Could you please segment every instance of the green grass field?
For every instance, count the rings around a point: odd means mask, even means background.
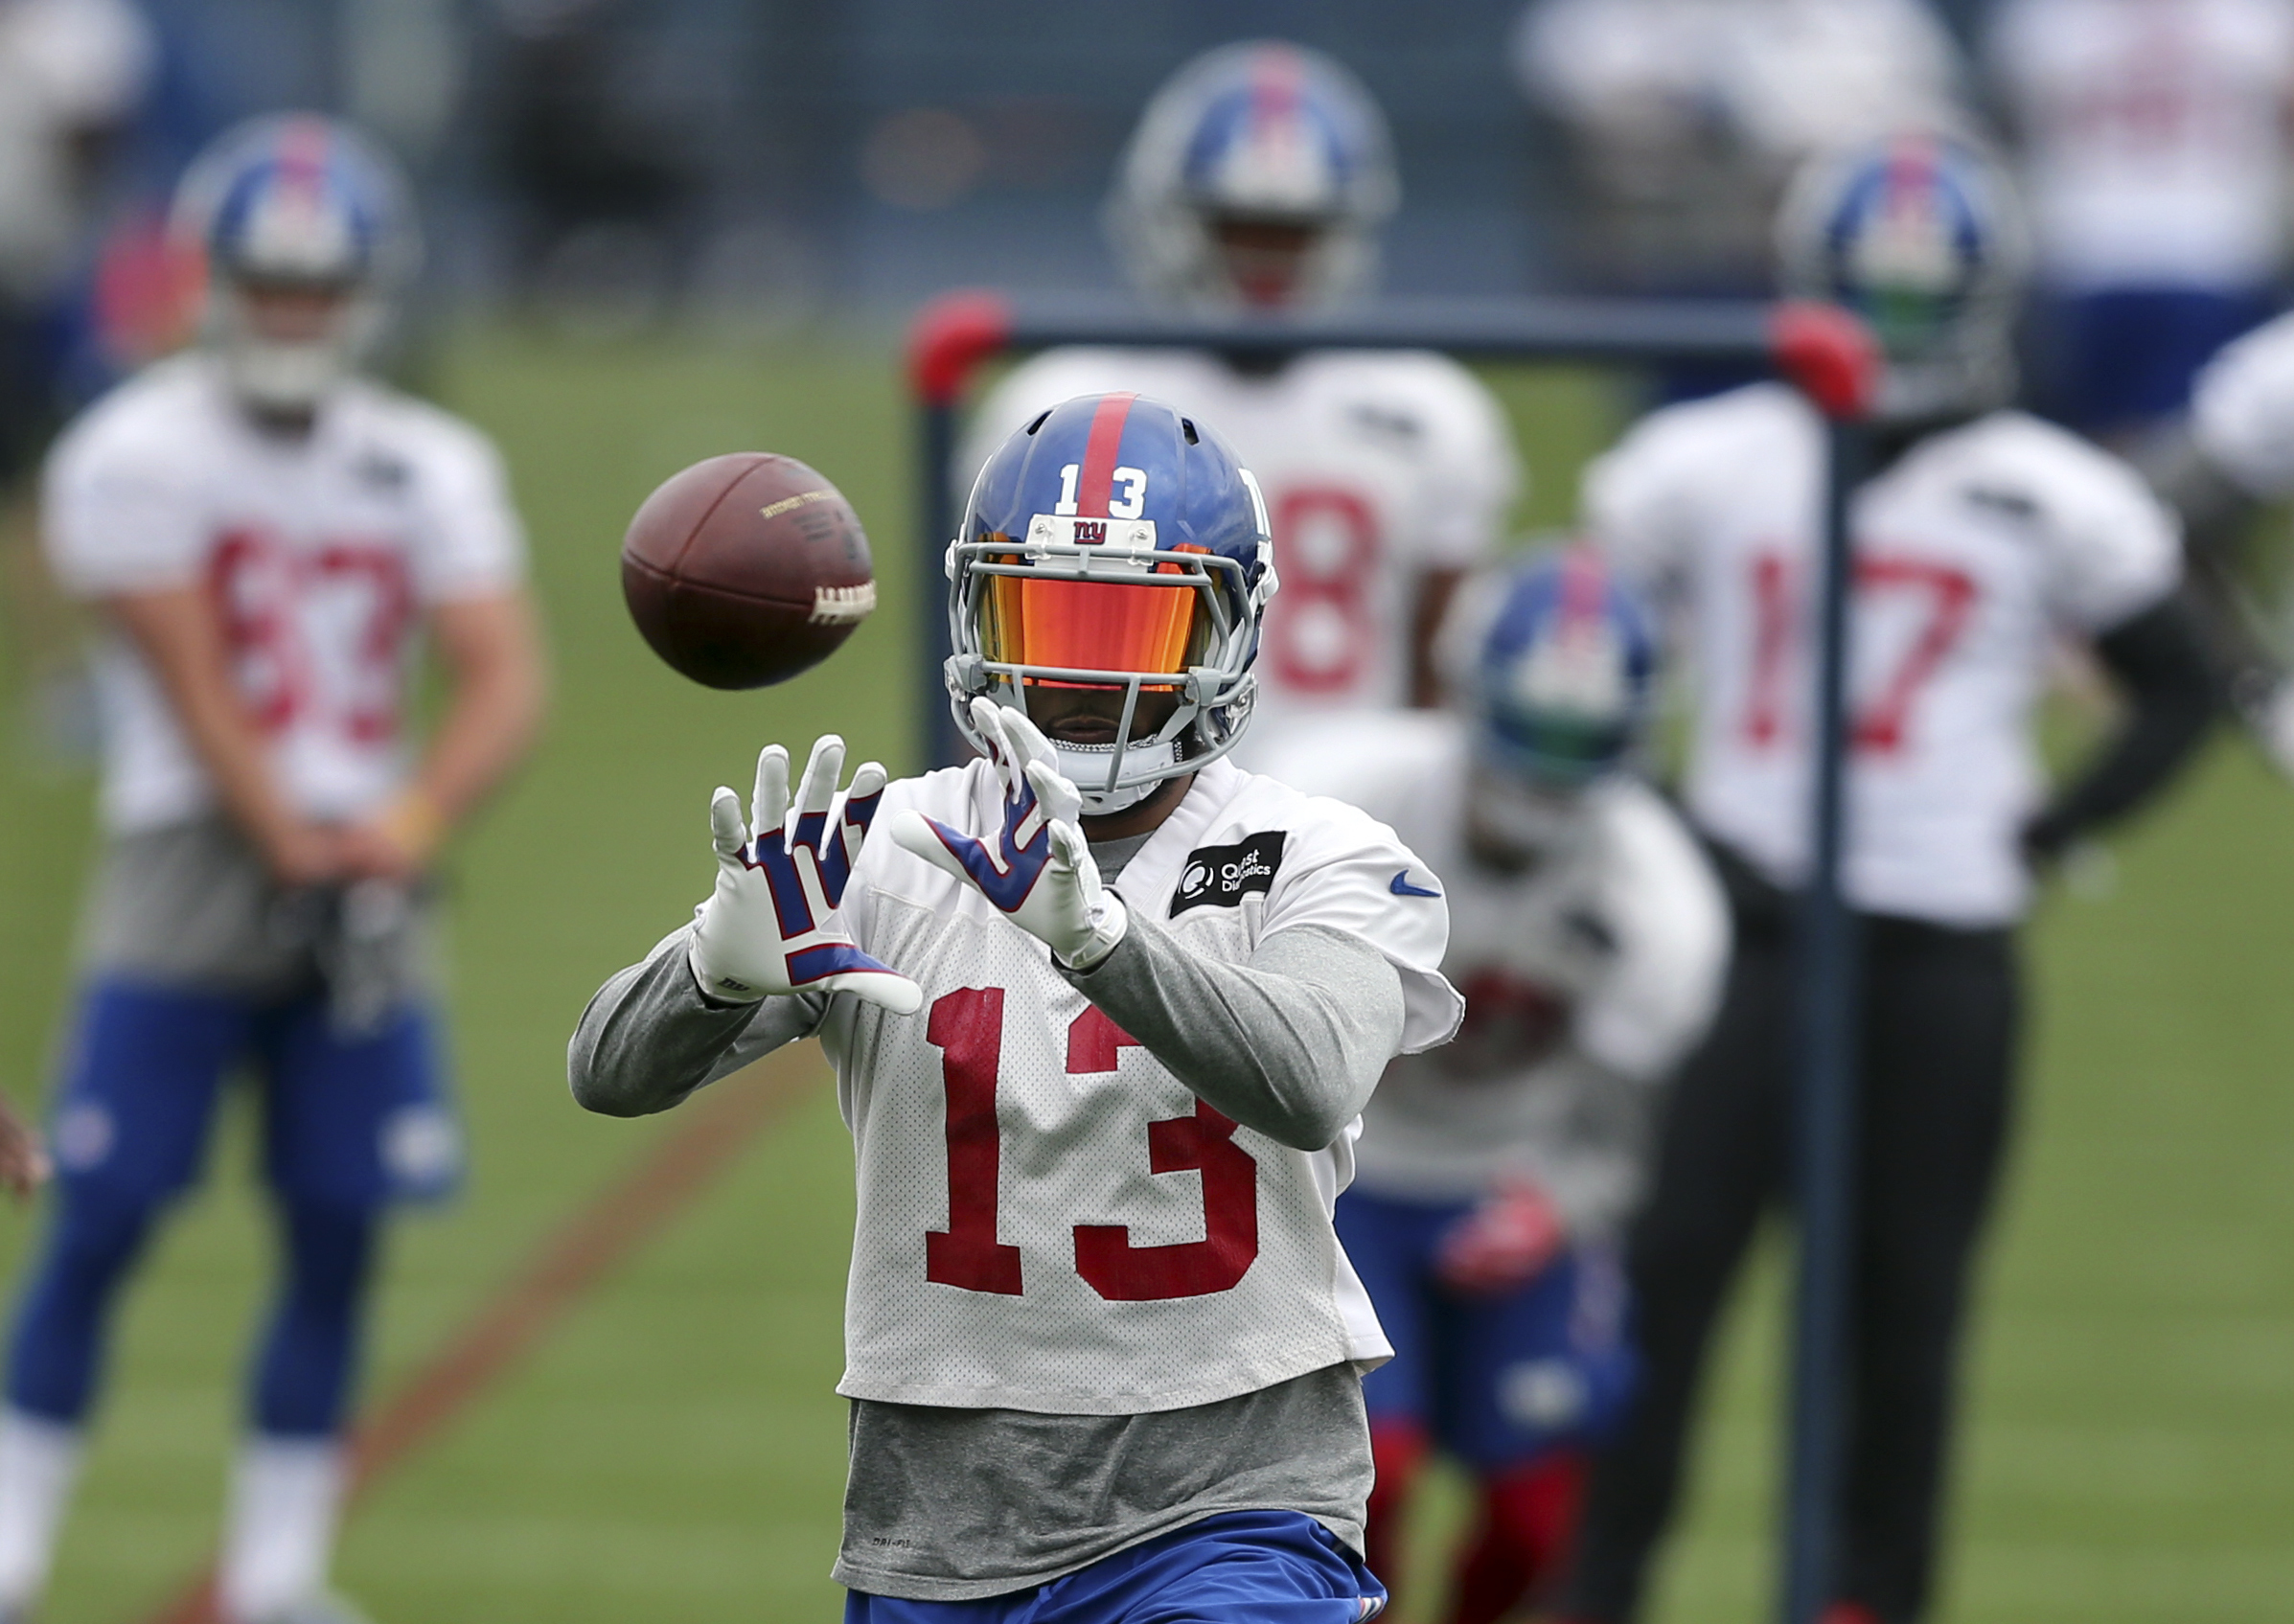
[[[441,392],[503,440],[530,522],[561,674],[557,720],[533,769],[474,832],[454,861],[457,1053],[476,1158],[471,1191],[454,1210],[408,1220],[393,1247],[368,1391],[384,1391],[474,1310],[547,1232],[674,1120],[628,1124],[584,1116],[563,1092],[562,1042],[590,989],[677,922],[709,883],[705,803],[715,782],[743,783],[756,745],[830,727],[902,766],[924,677],[910,648],[909,433],[890,352],[848,344],[763,350],[686,339],[580,352],[487,332],[445,351]],[[2021,1146],[1986,1277],[1944,1616],[1961,1624],[2294,1620],[2294,793],[2226,744],[2166,811],[2119,845],[2118,882],[2105,897],[2051,900],[2032,935],[2035,1019]],[[848,1146],[821,1088],[447,1434],[383,1482],[351,1528],[338,1577],[385,1624],[826,1619],[842,1470],[837,1308],[850,1219]],[[113,1391],[46,1616],[50,1624],[124,1624],[146,1613],[208,1549],[268,1248],[239,1120],[134,1294],[115,1349]],[[702,454],[763,446],[803,456],[842,484],[877,539],[885,603],[836,661],[781,690],[729,698],[686,686],[653,661],[622,616],[612,559],[623,520],[658,478]],[[88,821],[86,778],[52,765],[11,693],[0,783],[0,1085],[21,1099],[44,1086]],[[1688,1526],[1666,1571],[1664,1624],[1740,1624],[1766,1615],[1778,1277],[1765,1267],[1748,1292],[1719,1375]],[[1525,520],[1563,518],[1574,466],[1614,424],[1608,393],[1581,377],[1501,378],[1538,478]],[[37,1220],[0,1215],[0,1247],[20,1253]],[[1455,1502],[1428,1507],[1431,1538]]]

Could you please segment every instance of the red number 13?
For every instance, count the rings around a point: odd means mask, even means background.
[[[1076,1272],[1109,1301],[1151,1301],[1209,1294],[1229,1290],[1243,1278],[1259,1252],[1255,1160],[1231,1141],[1237,1124],[1200,1100],[1193,1114],[1148,1124],[1150,1173],[1200,1172],[1206,1233],[1204,1241],[1136,1247],[1125,1224],[1075,1224],[1072,1229]],[[936,999],[929,1012],[927,1041],[941,1049],[945,1090],[949,1227],[926,1233],[927,1280],[970,1291],[1021,1295],[1021,1250],[996,1239],[1001,1145],[995,1102],[1002,1041],[1003,989],[961,989]],[[1091,1005],[1069,1026],[1066,1071],[1072,1075],[1113,1071],[1121,1047],[1137,1042]]]

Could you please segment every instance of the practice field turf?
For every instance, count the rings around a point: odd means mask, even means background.
[[[924,676],[910,648],[909,432],[889,351],[666,341],[577,352],[493,332],[447,348],[440,391],[503,440],[530,522],[561,674],[558,718],[533,770],[487,817],[454,862],[457,1049],[476,1169],[460,1205],[406,1223],[393,1247],[368,1392],[383,1397],[472,1316],[552,1232],[679,1119],[630,1124],[584,1116],[563,1092],[562,1042],[590,989],[680,920],[710,882],[705,807],[714,783],[745,785],[756,746],[830,728],[903,767]],[[1945,1617],[1962,1624],[2294,1619],[2294,793],[2227,744],[2161,815],[2119,844],[2117,883],[2102,896],[2051,899],[2033,937],[2033,1058],[2015,1170],[1985,1285]],[[827,1619],[842,1467],[837,1308],[851,1212],[849,1152],[826,1086],[814,1086],[684,1215],[568,1312],[552,1337],[382,1480],[354,1521],[338,1577],[385,1624],[537,1624]],[[161,1604],[212,1544],[242,1358],[268,1264],[242,1119],[235,1119],[123,1320],[109,1404],[47,1616],[50,1624],[129,1624]],[[803,456],[842,484],[877,540],[884,605],[829,666],[775,692],[728,698],[686,686],[651,659],[621,613],[613,560],[622,522],[655,481],[702,454],[762,446]],[[85,833],[88,783],[41,743],[22,688],[44,615],[11,614],[0,802],[0,1084],[21,1100],[43,1086]],[[1766,1616],[1777,1279],[1766,1272],[1738,1317],[1661,1617],[1668,1624],[1738,1624]],[[1550,523],[1567,514],[1571,470],[1614,422],[1607,391],[1581,377],[1504,377],[1538,480],[1524,519]],[[0,1248],[19,1252],[36,1221],[0,1214]]]

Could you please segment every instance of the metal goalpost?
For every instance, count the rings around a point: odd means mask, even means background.
[[[1867,331],[1847,313],[1823,305],[1556,298],[1387,304],[1305,319],[1160,317],[1105,302],[1025,298],[972,289],[944,294],[924,308],[911,328],[907,358],[919,437],[917,645],[925,653],[929,694],[920,742],[926,766],[958,761],[961,748],[936,674],[950,653],[944,599],[932,588],[959,517],[952,476],[960,404],[978,367],[996,356],[1066,345],[1203,350],[1264,360],[1318,349],[1424,349],[1471,360],[1638,363],[1697,360],[1764,368],[1797,387],[1824,413],[1828,432],[1813,712],[1819,730],[1812,791],[1811,868],[1797,921],[1800,992],[1795,1118],[1794,1198],[1799,1250],[1777,1613],[1783,1624],[1815,1624],[1830,1599],[1845,1393],[1845,1338],[1851,1285],[1856,1072],[1852,921],[1840,893],[1847,734],[1848,503],[1861,462],[1877,354]]]

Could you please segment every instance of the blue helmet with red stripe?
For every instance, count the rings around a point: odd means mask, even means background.
[[[206,332],[241,392],[260,406],[305,409],[357,365],[380,331],[389,299],[413,276],[420,260],[419,233],[405,180],[390,158],[354,128],[319,114],[264,115],[231,128],[195,160],[176,192],[172,227],[202,255],[210,278]],[[265,294],[318,295],[326,312],[310,330],[276,331],[258,307]]]
[[[2003,403],[2013,390],[2011,325],[2028,258],[2022,219],[2007,172],[1981,149],[1955,137],[1919,133],[1894,136],[1814,160],[1796,178],[1778,218],[1778,254],[1786,291],[1843,305],[1870,324],[1887,357],[1878,408],[1882,416],[1900,421],[1957,414]]]
[[[1353,73],[1320,52],[1279,41],[1258,41],[1220,47],[1186,65],[1152,100],[1124,155],[1107,218],[1118,255],[1145,290],[1158,297],[1214,307],[1314,305],[1358,290],[1375,274],[1376,233],[1396,206],[1398,188],[1387,124],[1375,102]]]
[[[1657,657],[1652,623],[1640,603],[1593,549],[1578,547],[1516,567],[1497,582],[1474,584],[1481,617],[1458,686],[1458,700],[1477,721],[1477,754],[1484,763],[1541,790],[1576,789],[1616,768],[1629,756],[1644,729],[1651,707]]]
[[[1006,439],[978,473],[948,557],[952,648],[946,677],[955,721],[975,747],[984,748],[968,712],[975,695],[1040,716],[1057,692],[1086,689],[1120,695],[1120,712],[1107,742],[1069,743],[1048,728],[1064,767],[1093,812],[1116,812],[1232,748],[1248,722],[1257,680],[1251,671],[1267,603],[1277,585],[1266,505],[1254,477],[1209,427],[1165,404],[1125,392],[1074,398],[1042,414]]]

